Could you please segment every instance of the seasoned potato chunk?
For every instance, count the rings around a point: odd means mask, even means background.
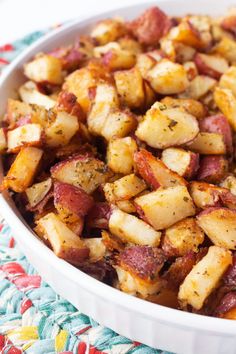
[[[3,181],[3,188],[9,188],[18,193],[25,191],[32,183],[36,172],[43,154],[43,151],[37,148],[33,147],[23,147],[20,151]]]
[[[198,247],[204,240],[204,233],[201,229],[197,224],[194,218],[188,218],[183,220],[182,220],[172,226],[165,231],[165,235],[163,241],[162,247],[166,254],[173,256],[183,256],[191,251],[196,252],[198,251]]]
[[[189,86],[187,90],[183,94],[183,98],[186,97],[198,100],[205,96],[205,95],[213,90],[216,85],[217,81],[214,79],[208,76],[200,75],[198,75],[191,81]]]
[[[54,107],[56,103],[56,101],[50,97],[46,95],[39,92],[36,86],[32,81],[28,81],[19,88],[19,93],[21,98],[24,103],[32,104],[36,104],[37,105],[42,106],[48,110],[49,109]]]
[[[226,188],[228,188],[233,195],[236,195],[236,177],[235,177],[231,175],[229,176],[228,176],[221,182],[220,186]]]
[[[236,211],[225,208],[219,207],[213,207],[203,211],[197,216],[197,220],[198,224],[204,231],[211,240],[216,246],[223,247],[229,249],[236,250]]]
[[[95,26],[91,33],[92,38],[96,39],[96,40],[100,45],[104,45],[110,42],[114,41],[123,36],[126,32],[125,24],[122,22],[118,20],[114,19],[107,19],[105,20],[99,21]]]
[[[226,175],[228,171],[228,161],[224,156],[214,155],[211,155],[202,157],[200,162],[200,166],[198,172],[197,177],[199,180],[203,180],[210,183],[220,183]]]
[[[169,38],[176,42],[179,42],[188,46],[193,47],[197,49],[201,49],[207,46],[206,45],[206,44],[203,37],[202,37],[200,32],[195,28],[189,20],[184,20],[177,26],[172,28],[169,34]]]
[[[78,265],[83,261],[89,256],[89,249],[78,236],[74,233],[59,219],[57,215],[53,213],[49,213],[37,221],[37,225],[35,229],[36,233],[41,237],[49,241],[54,252],[57,256],[64,259],[73,264]]]
[[[198,310],[201,309],[205,301],[210,294],[217,286],[219,281],[226,270],[231,263],[232,259],[231,252],[219,247],[215,246],[210,246],[207,255],[203,257],[201,261],[196,264],[191,271],[187,276],[181,286],[179,292],[178,296],[180,301],[182,302],[183,306],[190,304],[194,308]]]
[[[233,63],[236,61],[236,44],[235,40],[226,36],[225,36],[213,47],[212,52],[215,54],[219,54],[230,62]]]
[[[158,63],[149,71],[148,70],[147,79],[150,83],[153,89],[158,93],[167,95],[180,93],[186,90],[189,85],[187,74],[183,66],[166,59],[164,59]]]
[[[106,165],[101,161],[87,154],[82,155],[78,154],[71,157],[58,163],[51,168],[51,173],[52,177],[61,182],[67,183],[83,189],[89,194],[93,192],[100,184],[105,182],[110,175],[110,173]]]
[[[33,61],[32,61],[24,65],[24,72],[27,77],[31,80],[37,82],[44,82],[52,84],[61,84],[63,79],[62,72],[62,65],[60,59],[57,58],[49,55],[44,55],[36,57]]]
[[[145,141],[149,145],[155,148],[163,149],[172,146],[181,145],[190,141],[194,139],[197,135],[199,131],[198,124],[196,118],[189,114],[183,110],[176,108],[168,109],[164,106],[157,102],[146,112],[144,119],[140,122],[136,131],[136,134],[139,139]]]
[[[194,116],[199,120],[205,117],[206,115],[206,110],[202,103],[197,101],[198,100],[184,98],[182,99],[178,99],[171,97],[167,96],[161,100],[161,103],[167,106],[167,108],[183,108],[187,111],[186,112]]]
[[[137,126],[137,121],[135,117],[132,113],[128,111],[114,110],[115,111],[109,113],[107,117],[103,127],[102,128],[101,135],[108,141],[116,137],[118,138],[122,138],[134,131]]]
[[[189,179],[194,177],[196,174],[199,167],[199,155],[190,151],[178,148],[169,148],[162,151],[162,160],[167,167],[171,170],[178,173],[178,175],[182,176]]]
[[[236,79],[236,66],[231,66],[221,77],[219,82],[219,86],[223,88],[225,88],[231,90],[235,97],[236,95],[235,81]]]
[[[200,74],[209,76],[215,79],[219,79],[227,70],[228,68],[228,64],[227,60],[220,56],[203,54],[204,53],[197,53],[195,56],[195,62],[197,66],[198,70]]]
[[[121,49],[119,45],[118,48],[113,48],[108,51],[103,57],[102,61],[104,65],[112,71],[124,69],[130,69],[135,65],[136,61],[136,56],[134,53],[127,50]]]
[[[169,187],[177,185],[187,185],[186,181],[180,176],[176,173],[172,171],[159,159],[154,157],[151,153],[146,150],[142,149],[142,150],[134,154],[134,159],[136,167],[139,173],[146,182],[154,189],[161,187]]]
[[[5,151],[7,148],[7,138],[4,128],[0,128],[0,153],[6,152]]]
[[[186,187],[184,186],[176,186],[163,189],[161,188],[156,191],[149,193],[135,199],[135,203],[137,207],[137,211],[142,218],[147,222],[153,226],[157,230],[161,230],[166,228],[187,217],[195,214],[195,207]]]
[[[222,134],[214,133],[200,132],[194,140],[186,145],[189,149],[197,153],[199,153],[205,155],[212,155],[210,154],[218,155],[225,154],[226,152],[226,148]]]
[[[228,120],[230,124],[234,131],[236,131],[236,99],[233,94],[231,90],[225,88],[217,87],[214,92],[214,98],[215,102],[218,107]]]
[[[117,71],[114,73],[114,77],[118,94],[122,103],[126,105],[131,108],[138,108],[143,106],[144,105],[145,95],[142,76],[137,68],[134,68],[130,70]],[[135,87],[135,90],[133,90],[133,87]]]
[[[134,161],[133,157],[135,152],[137,149],[137,145],[135,141],[135,140],[130,137],[124,137],[126,138],[121,138],[110,140],[108,145],[107,154],[107,163],[111,170],[115,172],[116,173],[127,174],[131,173],[133,169]]]
[[[52,179],[50,178],[47,179],[41,182],[33,184],[33,185],[25,190],[25,191],[30,207],[35,207],[48,193],[51,190],[52,186]]]
[[[109,228],[110,232],[119,238],[124,242],[133,243],[139,245],[158,246],[160,242],[161,234],[160,232],[156,231],[149,225],[145,222],[132,215],[126,213],[118,209],[114,209],[111,214],[109,221]]]
[[[89,238],[83,240],[84,245],[89,249],[89,260],[92,262],[96,262],[100,260],[104,257],[106,252],[106,248],[102,238]]]
[[[199,182],[195,181],[190,183],[190,194],[196,206],[203,209],[213,206],[219,206],[220,204],[220,195],[224,190],[225,189],[215,186],[215,185],[204,182]]]
[[[7,140],[8,152],[18,152],[22,146],[40,146],[42,143],[42,129],[40,125],[38,124],[26,124],[24,125],[19,127],[13,130],[7,132]]]

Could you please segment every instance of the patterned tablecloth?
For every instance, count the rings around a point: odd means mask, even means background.
[[[17,247],[12,236],[11,230],[4,220],[0,220],[0,354],[17,354],[21,353],[34,354],[52,354],[56,353],[73,354],[100,354],[104,353],[115,354],[172,354],[151,348],[118,335],[113,331],[100,325],[93,320],[76,309],[68,302],[55,293],[41,278]],[[24,38],[13,43],[0,47],[0,71],[6,67],[17,55],[29,45],[48,31],[48,30],[33,33]]]

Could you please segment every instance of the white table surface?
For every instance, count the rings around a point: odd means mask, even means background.
[[[101,11],[123,6],[124,5],[140,2],[143,0],[0,0],[0,45],[22,37],[24,35],[32,31],[43,28],[77,17],[86,15],[94,11]]]

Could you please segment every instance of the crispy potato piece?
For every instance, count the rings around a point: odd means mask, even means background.
[[[0,128],[0,153],[4,153],[6,151],[7,147],[7,136],[4,128]]]
[[[16,158],[12,164],[7,174],[3,180],[3,187],[8,188],[18,193],[24,192],[32,183],[35,175],[37,171],[39,164],[43,154],[43,151],[37,148],[33,147],[23,147],[18,154]]]
[[[148,72],[154,67],[157,62],[158,61],[154,58],[148,53],[142,53],[137,56],[136,66],[137,68],[140,72],[143,78],[146,79],[147,77]],[[160,56],[160,60],[162,59]]]
[[[114,73],[114,77],[117,90],[119,96],[122,104],[126,105],[130,108],[136,108],[143,107],[145,98],[145,95],[142,76],[137,68],[133,68],[129,70],[117,71]],[[132,89],[135,87],[135,90]]]
[[[151,153],[146,150],[142,149],[141,151],[135,153],[134,156],[135,165],[139,173],[144,180],[154,189],[161,187],[171,187],[177,185],[187,185],[186,181],[180,176],[176,173],[172,171],[159,159],[154,157]]]
[[[221,77],[219,82],[219,86],[222,88],[228,89],[232,91],[233,95],[236,96],[235,79],[236,81],[236,66],[231,66]]]
[[[56,111],[63,111],[73,116],[76,116],[79,122],[85,123],[86,121],[86,117],[80,105],[77,101],[77,97],[72,93],[67,92],[65,91],[61,91],[58,96],[57,99]]]
[[[136,55],[133,53],[127,50],[121,49],[120,47],[118,48],[114,48],[108,51],[103,57],[102,61],[104,65],[112,71],[126,69],[130,69],[135,65],[136,61]]]
[[[56,214],[52,213],[51,212],[37,221],[37,225],[35,231],[39,236],[43,238],[49,242],[54,252],[58,257],[63,259],[75,265],[78,265],[86,259],[89,255],[89,250],[82,240],[63,223]]]
[[[51,189],[52,187],[52,179],[50,178],[47,179],[41,182],[33,184],[33,185],[25,190],[25,191],[30,207],[34,207],[41,202]]]
[[[85,246],[89,249],[89,258],[90,262],[96,262],[102,259],[105,255],[106,251],[106,247],[104,243],[102,238],[90,238],[86,239],[83,239],[83,242]]]
[[[65,112],[58,112],[55,121],[45,128],[45,133],[46,145],[49,147],[58,147],[63,145],[67,145],[71,139],[79,129],[79,125],[78,118]]]
[[[184,98],[182,99],[178,99],[171,97],[164,97],[160,102],[165,105],[166,105],[167,108],[183,108],[187,111],[186,112],[194,116],[199,120],[200,120],[206,116],[206,109],[202,103],[197,101],[198,100]]]
[[[135,115],[132,114],[132,113],[127,110],[121,111],[123,110],[114,110],[109,113],[106,119],[102,128],[101,135],[108,141],[109,141],[115,138],[121,138],[125,137],[136,129],[137,125],[137,121]]]
[[[214,55],[210,55],[201,53],[197,53],[195,56],[194,60],[197,67],[198,71],[200,74],[209,76],[216,80],[220,79],[221,75],[223,75],[228,69],[228,63],[226,59],[220,56]]]
[[[183,63],[183,67],[185,68],[189,81],[191,81],[198,76],[198,72],[196,64],[192,61],[187,62]]]
[[[193,62],[194,56],[196,52],[196,49],[192,47],[179,42],[177,42],[171,41],[175,44],[174,45],[176,56],[176,61],[183,64],[188,63],[192,63],[195,65]]]
[[[219,281],[229,265],[230,265],[232,261],[232,257],[231,252],[219,247],[215,246],[210,246],[207,255],[203,257],[201,261],[198,262],[187,276],[181,286],[179,291],[178,298],[182,302],[183,306],[190,304],[194,308],[198,310],[202,308],[204,302],[210,294],[217,286]]]
[[[135,175],[133,174],[129,174],[131,175],[126,175],[126,176],[119,179],[112,183],[106,183],[103,188],[105,195],[106,199],[111,203],[118,202],[116,201],[128,200],[137,195],[146,189],[146,183]]]
[[[216,133],[200,132],[195,139],[191,142],[186,144],[187,147],[191,150],[197,153],[205,155],[209,155],[213,154],[214,155],[218,155],[225,154],[226,152],[226,147],[224,142],[223,135],[221,134]]]
[[[125,138],[121,138],[110,140],[108,145],[107,152],[107,163],[111,170],[115,172],[115,173],[128,174],[132,172],[134,163],[133,157],[136,150],[137,152],[137,145],[134,139],[130,137],[123,137]]]
[[[137,211],[142,218],[147,222],[151,224],[156,230],[161,230],[171,226],[177,222],[187,217],[195,214],[195,207],[186,187],[184,186],[177,186],[164,189],[161,188],[156,191],[149,193],[135,199],[135,203],[137,207]]]
[[[47,83],[59,85],[62,84],[63,79],[62,70],[62,65],[60,59],[57,58],[50,55],[44,54],[37,57],[24,65],[24,74],[31,80],[40,83]]]
[[[12,128],[16,126],[17,121],[23,117],[28,117],[30,118],[32,114],[32,107],[28,104],[27,103],[12,99],[9,98],[7,102],[7,106],[6,121],[10,127],[8,128]]]
[[[141,44],[148,45],[157,45],[161,37],[167,33],[171,26],[171,21],[164,12],[157,7],[151,7],[141,14],[139,17],[128,24],[128,27]]]
[[[197,100],[198,100],[204,96],[212,90],[216,85],[217,81],[214,79],[208,76],[200,75],[198,75],[191,81],[189,86],[187,90],[183,93],[182,98],[191,98]]]
[[[101,161],[93,157],[88,154],[81,155],[80,153],[58,163],[51,168],[51,173],[52,177],[61,182],[71,184],[75,186],[83,189],[89,194],[93,192],[99,185],[105,182],[111,176],[110,172],[105,164]]]
[[[221,207],[211,207],[201,212],[197,217],[197,222],[198,224],[216,246],[223,247],[229,249],[236,250],[236,211]]]
[[[144,141],[152,147],[162,149],[172,146],[182,145],[183,144],[194,139],[197,135],[199,131],[198,123],[195,117],[189,114],[185,111],[178,108],[165,109],[167,108],[158,102],[156,102],[146,113],[145,117],[139,124],[135,134],[136,134],[139,139]]]
[[[124,22],[121,21],[117,19],[108,19],[100,21],[99,21],[95,26],[91,33],[91,37],[95,39],[100,45],[104,45],[110,42],[115,41],[119,38],[126,34],[127,31]]]
[[[207,155],[201,158],[200,165],[197,176],[197,179],[207,181],[205,182],[212,183],[220,183],[226,175],[228,171],[228,160],[223,156],[215,155],[211,155],[207,156]]]
[[[156,94],[154,90],[153,90],[148,82],[144,80],[143,82],[144,86],[145,98],[145,105],[144,105],[146,109],[149,109],[151,106],[156,100]]]
[[[39,92],[36,85],[32,81],[28,81],[21,86],[20,85],[19,92],[20,96],[23,102],[29,104],[33,104],[41,106],[48,110],[49,109],[54,107],[56,103],[56,101],[50,97]]]
[[[168,37],[172,40],[176,42],[179,42],[183,44],[197,49],[201,49],[206,47],[206,44],[203,39],[200,32],[194,27],[190,21],[186,20],[182,20],[178,26],[172,28],[169,33]]]
[[[215,115],[206,117],[199,122],[200,130],[203,131],[213,133],[217,133],[222,134],[227,150],[228,153],[232,153],[233,149],[233,140],[231,128],[228,121],[225,116],[221,114],[220,114]]]
[[[218,107],[228,120],[230,124],[234,131],[236,131],[236,99],[233,94],[231,90],[225,88],[217,87],[214,92],[214,100],[216,104]]]
[[[182,220],[175,224],[171,227],[165,230],[165,234],[163,239],[162,248],[167,255],[172,256],[183,256],[191,251],[198,252],[198,247],[204,240],[204,233],[201,229],[197,224],[194,218],[188,218],[183,220]]]
[[[229,189],[232,194],[236,196],[236,177],[235,177],[231,175],[227,176],[221,183],[220,186],[225,188]]]
[[[162,282],[158,274],[163,265],[165,261],[165,257],[162,251],[156,247],[140,246],[134,246],[127,248],[122,252],[121,252],[118,259],[118,265],[115,267],[117,272],[119,282],[119,286],[121,290],[134,295],[137,293],[144,297],[156,293],[162,284]]]
[[[171,170],[175,172],[179,175],[188,179],[193,178],[196,174],[199,167],[199,155],[190,151],[178,148],[168,148],[164,150],[163,150],[162,154],[162,158],[161,158],[165,165]]]
[[[109,221],[109,229],[111,233],[120,238],[122,242],[131,243],[138,244],[136,245],[141,245],[158,246],[160,242],[161,234],[160,232],[156,231],[149,225],[145,222],[132,215],[126,213],[116,208],[112,212]]]
[[[133,200],[120,200],[116,202],[116,206],[121,210],[129,214],[134,213],[136,213],[136,208],[134,204]]]
[[[104,230],[103,229],[101,233],[102,235],[102,239],[103,243],[108,251],[120,251],[124,249],[125,248],[125,244],[121,242],[121,240],[108,232]]]
[[[40,125],[38,124],[26,124],[24,125],[19,127],[13,130],[8,131],[7,136],[7,140],[8,152],[12,152],[16,153],[20,150],[22,146],[33,146],[38,147],[42,145],[42,129]]]
[[[224,189],[216,186],[205,182],[200,182],[194,181],[190,183],[190,194],[195,204],[198,208],[204,209],[213,206],[220,206],[220,194],[224,192],[226,190]]]
[[[181,93],[187,89],[189,85],[187,74],[183,66],[179,64],[173,62],[167,59],[163,59],[158,63],[150,70],[148,71],[147,75],[147,79],[150,83],[153,89],[158,93],[165,95]]]
[[[212,49],[212,53],[215,54],[221,55],[223,57],[231,63],[234,63],[236,60],[236,45],[235,40],[226,36],[224,36]]]
[[[56,182],[54,186],[54,204],[60,217],[63,221],[72,223],[78,221],[82,217],[84,217],[93,206],[94,202],[93,198],[89,195],[81,188],[66,183]]]

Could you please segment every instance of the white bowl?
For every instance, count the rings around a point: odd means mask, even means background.
[[[118,333],[156,348],[183,354],[236,354],[236,322],[223,319],[214,318],[178,311],[148,302],[128,295],[100,282],[85,274],[66,262],[56,257],[53,252],[42,243],[27,225],[21,216],[7,193],[3,193],[0,197],[0,211],[14,231],[14,236],[22,250],[32,264],[57,293],[64,297],[83,312],[102,324],[111,328]],[[24,79],[22,72],[22,65],[30,59],[34,54],[51,49],[63,44],[72,42],[78,34],[88,32],[92,26],[97,20],[116,15],[120,15],[128,19],[134,18],[153,3],[147,3],[128,7],[105,13],[82,20],[75,21],[47,35],[31,46],[6,69],[0,80],[0,116],[5,112],[7,97],[14,97],[18,87]],[[154,4],[159,4],[162,9],[171,15],[182,15],[188,13],[219,15],[223,14],[233,1],[225,0],[220,2],[212,0],[198,1],[159,0]]]

